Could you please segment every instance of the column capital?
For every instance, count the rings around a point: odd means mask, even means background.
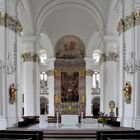
[[[56,58],[48,58],[46,61],[47,69],[50,70],[54,70],[54,63]]]
[[[119,57],[118,53],[119,41],[117,36],[113,36],[107,35],[109,36],[104,36],[103,39],[103,50],[101,56],[100,62],[113,61],[117,61],[118,55]]]
[[[36,38],[35,36],[23,36],[22,39],[23,48],[22,48],[24,52],[33,52],[34,50],[34,42]]]
[[[22,57],[23,62],[32,61],[32,62],[36,62],[38,59],[38,55],[36,53],[30,52],[24,52],[21,57]]]

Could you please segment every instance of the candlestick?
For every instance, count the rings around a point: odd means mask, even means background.
[[[83,112],[81,112],[81,118],[83,118]]]
[[[59,115],[57,111],[57,116],[56,120],[57,118],[57,124],[58,122],[58,117]]]

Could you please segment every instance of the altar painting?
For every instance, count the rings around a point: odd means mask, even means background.
[[[73,102],[78,102],[79,100],[78,86],[79,80],[78,81],[79,77],[79,73],[77,72],[73,72],[69,73],[65,72],[62,72],[61,75],[61,100],[62,104],[64,102],[70,102],[68,103]]]

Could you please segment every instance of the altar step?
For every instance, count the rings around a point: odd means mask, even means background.
[[[70,130],[58,131],[54,130],[56,131],[43,131],[43,137],[46,138],[66,138],[70,137],[77,138],[96,138],[96,131],[91,131],[87,130],[89,131],[84,130],[86,131],[82,130],[84,131]]]

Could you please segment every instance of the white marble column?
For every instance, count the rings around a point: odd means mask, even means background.
[[[34,43],[35,37],[33,36],[27,36],[23,38],[23,49],[24,47],[22,54],[22,58],[23,62],[22,67],[22,79],[24,98],[24,116],[30,116],[37,115],[37,105],[36,107],[37,101],[37,95],[35,90],[36,88],[36,79],[35,75],[36,73],[36,69],[35,71],[37,60],[37,55],[35,51],[34,53]]]
[[[104,48],[102,56],[101,55],[102,63],[100,68],[101,76],[101,106],[100,110],[107,114],[110,114],[109,102],[112,101],[116,102],[114,103],[117,104],[118,104],[119,100],[118,91],[119,81],[118,83],[119,78],[118,80],[119,75],[118,70],[119,70],[117,58],[118,58],[118,51],[117,46],[118,48],[117,38],[112,36],[104,36],[104,40],[103,45]],[[115,114],[116,112],[115,107],[113,111]]]
[[[54,84],[54,64],[55,58],[48,58],[47,61],[47,71],[48,81],[47,79],[48,85],[48,90],[49,96],[48,94],[49,103],[48,108],[49,106],[48,116],[54,116],[54,87],[55,89]]]
[[[85,85],[86,99],[86,114],[84,115],[88,116],[92,116],[91,107],[91,97],[92,89],[91,91],[92,86],[92,82],[93,70],[93,59],[89,58],[85,58],[86,66],[86,72]]]

